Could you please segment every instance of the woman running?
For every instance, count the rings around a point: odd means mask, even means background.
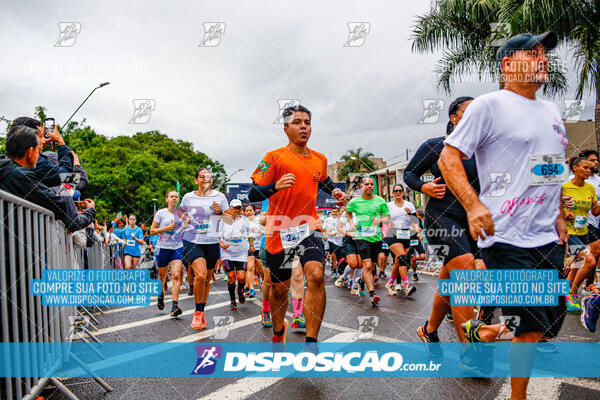
[[[183,229],[183,222],[177,214],[177,206],[179,199],[178,191],[172,190],[166,193],[166,200],[168,207],[158,210],[155,215],[150,230],[150,235],[159,235],[154,254],[158,271],[159,278],[162,282],[161,287],[161,293],[158,298],[157,305],[159,310],[164,309],[165,286],[169,267],[171,268],[172,282],[172,306],[170,314],[171,317],[176,317],[182,314],[182,310],[178,307],[178,302],[183,275],[183,265],[182,261],[183,253],[183,245],[182,241]]]
[[[125,269],[134,269],[137,267],[141,254],[141,250],[140,245],[145,244],[143,232],[141,228],[136,225],[136,216],[132,213],[128,218],[128,226],[125,227],[123,231],[125,245],[124,250],[124,259]]]
[[[394,200],[387,203],[390,213],[389,229],[385,239],[393,255],[394,264],[390,279],[386,285],[385,285],[390,295],[396,295],[396,292],[402,290],[403,285],[405,295],[409,296],[415,292],[416,288],[410,285],[408,279],[408,268],[410,262],[408,254],[410,249],[411,237],[411,215],[415,216],[416,210],[412,203],[404,199],[404,187],[400,184],[395,184],[393,190]],[[399,276],[402,283],[398,282],[393,286]]]
[[[195,304],[195,310],[191,328],[196,329],[203,329],[207,327],[204,310],[210,289],[210,277],[219,257],[219,244],[218,223],[224,211],[228,210],[229,206],[225,195],[211,188],[213,180],[211,172],[206,167],[197,171],[195,180],[198,190],[185,194],[182,200],[178,212],[183,221],[188,224],[183,237],[184,256],[182,260],[184,264],[191,265],[194,275],[193,292]]]
[[[246,280],[246,272],[248,260],[248,253],[254,250],[252,234],[248,219],[241,215],[242,211],[242,205],[241,201],[237,199],[233,199],[230,204],[230,208],[232,211],[232,221],[226,221],[224,220],[219,222],[219,233],[220,239],[219,244],[221,248],[221,259],[223,263],[224,270],[227,276],[228,290],[231,302],[230,306],[230,310],[237,310],[237,305],[235,297],[237,280],[237,292],[240,304],[246,303],[243,291]]]
[[[438,160],[444,145],[445,136],[427,140],[422,144],[409,163],[404,173],[404,181],[412,189],[431,196],[427,204],[425,212],[425,225],[429,234],[427,238],[429,244],[436,250],[445,254],[442,267],[439,273],[439,279],[449,279],[451,269],[474,269],[477,250],[477,245],[471,236],[465,210],[453,194],[447,189],[438,166]],[[437,356],[441,354],[441,348],[429,344],[439,342],[437,330],[450,308],[449,296],[439,296],[437,288],[429,320],[422,326],[418,327],[417,333],[420,339],[427,344],[427,348],[430,353]],[[454,128],[460,120],[465,110],[473,99],[472,97],[459,97],[450,104],[449,111],[450,120],[447,125],[446,135],[450,135]],[[471,319],[473,315],[473,305],[462,307],[452,307],[453,316],[455,327],[461,341],[466,341],[461,324]],[[469,181],[478,194],[479,184],[475,160],[474,157],[462,161]],[[427,184],[419,178],[427,171],[431,172],[435,179]]]
[[[352,295],[366,295],[359,291],[359,286],[356,282],[362,274],[362,261],[355,240],[355,232],[352,226],[348,221],[346,210],[345,207],[340,215],[338,222],[338,230],[343,236],[342,244],[345,257],[347,264],[342,274],[335,282],[335,287],[344,287],[346,284],[350,289]],[[352,279],[348,280],[349,275],[352,275]]]
[[[592,162],[584,157],[578,157],[571,160],[570,167],[574,175],[570,181],[562,185],[562,196],[573,198],[573,207],[565,210],[567,222],[567,230],[569,234],[568,251],[571,259],[568,263],[569,268],[568,279],[571,284],[570,293],[567,297],[567,311],[581,311],[577,299],[578,288],[590,271],[595,267],[596,261],[589,250],[588,229],[590,211],[593,216],[600,215],[600,206],[598,206],[596,193],[592,184],[585,182],[591,175]],[[584,263],[582,267],[576,268],[576,264]]]
[[[262,235],[264,231],[264,227],[260,224],[260,220],[258,216],[256,216],[256,207],[252,204],[247,204],[244,209],[244,214],[248,221],[251,231],[252,240],[255,245],[250,248],[248,252],[248,260],[246,286],[249,290],[248,298],[252,298],[256,296],[256,293],[254,287],[254,277],[256,272],[261,279],[265,279],[262,268],[262,263],[259,254],[259,248],[255,246],[261,242]]]

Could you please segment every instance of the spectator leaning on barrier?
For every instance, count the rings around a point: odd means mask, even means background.
[[[57,195],[41,182],[34,170],[39,157],[40,142],[36,131],[26,126],[18,125],[11,128],[6,139],[6,152],[7,158],[0,160],[0,189],[21,197],[53,212],[56,219],[62,221],[70,232],[74,232],[84,228],[93,222],[96,214],[94,202],[89,199],[84,200],[86,209],[79,214],[72,198]]]
[[[36,131],[40,144],[40,153],[45,145],[49,144],[53,141],[57,143],[58,147],[56,152],[58,161],[57,165],[51,164],[46,155],[40,154],[40,155],[33,170],[43,184],[49,187],[61,186],[61,173],[73,173],[73,153],[69,147],[65,145],[65,143],[56,126],[53,133],[49,134],[50,138],[46,139],[44,136],[44,128],[42,123],[34,118],[26,117],[18,117],[11,123],[11,128],[20,125],[26,126]]]

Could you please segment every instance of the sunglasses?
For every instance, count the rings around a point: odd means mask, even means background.
[[[393,193],[403,193],[403,190],[393,190]]]

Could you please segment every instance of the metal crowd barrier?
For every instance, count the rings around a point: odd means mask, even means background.
[[[81,313],[74,307],[55,306],[51,307],[42,306],[41,296],[31,296],[28,283],[33,279],[41,279],[43,269],[81,269],[79,254],[75,249],[72,239],[62,222],[54,220],[53,212],[4,191],[0,191],[0,261],[0,315],[2,342],[69,342],[74,323]],[[3,354],[5,366],[9,367],[9,360],[34,371],[40,377],[10,378],[0,378],[0,399],[34,399],[46,386],[51,384],[71,399],[77,399],[63,384],[60,379],[52,377],[69,355],[64,347],[53,348],[41,346],[28,349],[26,354]],[[94,248],[89,249],[94,263],[100,260],[103,268],[111,268],[110,247],[98,245]],[[100,378],[95,380],[107,390],[113,390]]]

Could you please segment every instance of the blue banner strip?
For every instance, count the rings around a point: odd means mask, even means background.
[[[536,351],[537,344],[507,342],[491,344],[440,343],[438,349],[444,356],[434,358],[427,354],[424,343],[383,343],[379,342],[323,343],[308,347],[303,343],[289,343],[283,344],[226,342],[204,343],[151,343],[78,343],[0,343],[0,377],[34,377],[45,376],[90,377],[96,374],[103,377],[352,377],[496,377],[519,376],[548,377],[600,377],[596,355],[600,355],[600,343],[555,343],[557,351],[553,353],[541,353]]]

